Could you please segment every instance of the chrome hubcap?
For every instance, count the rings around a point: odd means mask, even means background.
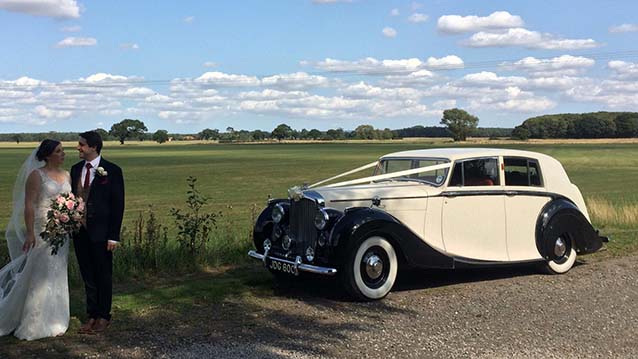
[[[383,263],[380,257],[376,255],[371,255],[365,259],[365,268],[367,276],[372,279],[376,279],[380,277],[383,271]]]
[[[560,237],[556,240],[555,244],[554,251],[555,256],[559,258],[564,256],[566,253],[566,244],[564,240]]]

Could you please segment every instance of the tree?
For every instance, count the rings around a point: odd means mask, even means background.
[[[118,138],[121,144],[124,144],[124,141],[128,138],[135,137],[139,137],[143,136],[146,131],[148,131],[147,127],[145,126],[143,122],[135,119],[126,119],[116,124],[111,127],[110,134]]]
[[[97,128],[96,130],[95,128],[95,132],[97,132],[103,140],[107,140],[109,136],[109,134],[107,130],[101,128]]]
[[[158,130],[153,134],[152,139],[155,141],[161,144],[168,141],[169,137],[168,132],[165,130]]]
[[[476,116],[471,115],[462,109],[453,108],[455,109],[449,109],[444,111],[440,124],[447,126],[448,131],[452,134],[454,141],[465,141],[468,135],[470,135],[477,127],[479,120]]]
[[[616,129],[616,137],[627,138],[634,137],[638,136],[638,116],[635,114],[631,114],[622,114],[616,117],[615,121]]]
[[[214,140],[219,138],[219,130],[206,128],[207,129],[205,129],[198,133],[199,138],[203,140]]]
[[[525,141],[529,139],[530,135],[530,131],[525,127],[521,125],[514,128],[511,135],[513,139],[521,140]]]
[[[326,135],[329,139],[334,140],[343,139],[345,138],[345,134],[343,129],[342,128],[338,128],[336,129],[329,129],[326,133]]]
[[[308,132],[306,137],[315,140],[320,139],[322,135],[321,131],[320,131],[316,129],[312,129],[309,131]]]
[[[272,136],[276,138],[280,141],[287,138],[291,138],[293,134],[293,131],[291,127],[285,124],[279,124],[272,132]]]
[[[257,141],[260,141],[266,139],[269,134],[267,132],[259,130],[255,130],[252,135],[253,139]]]
[[[369,125],[359,125],[355,130],[356,138],[363,139],[374,139],[375,137],[375,131],[373,126]]]
[[[13,141],[15,141],[18,145],[22,139],[22,136],[19,134],[13,134],[11,137]]]

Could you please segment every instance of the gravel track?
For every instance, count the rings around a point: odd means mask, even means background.
[[[563,358],[638,357],[638,257],[633,256],[588,263],[580,261],[568,274],[555,276],[538,274],[534,267],[522,267],[457,271],[417,271],[405,273],[391,294],[384,300],[371,303],[356,303],[344,301],[337,289],[327,283],[315,281],[277,289],[275,296],[249,300],[234,300],[226,304],[230,314],[223,319],[224,329],[208,328],[210,332],[199,340],[181,345],[163,353],[163,357],[295,358],[333,357],[442,358],[456,357],[493,358],[497,357],[518,358]]]
[[[5,352],[0,345],[0,357],[41,358],[45,357],[140,358],[481,358],[638,358],[638,256],[580,261],[567,275],[541,275],[533,266],[451,271],[435,270],[401,273],[393,291],[384,300],[366,303],[350,302],[332,281],[323,280],[305,281],[292,285],[274,285],[274,291],[263,287],[263,278],[251,293],[228,298],[212,306],[206,301],[194,303],[187,313],[199,313],[195,319],[178,311],[157,309],[148,317],[142,316],[128,326],[116,323],[104,335],[92,336],[73,335],[10,346]]]

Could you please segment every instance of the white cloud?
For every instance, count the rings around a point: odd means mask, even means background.
[[[154,95],[156,92],[153,90],[148,88],[142,87],[134,87],[128,89],[124,92],[122,96],[127,97],[146,97],[144,98]]]
[[[213,68],[211,67],[216,67],[218,66],[217,63],[208,61],[203,64],[204,67]]]
[[[238,95],[239,100],[249,100],[262,101],[271,100],[292,99],[296,99],[310,96],[309,92],[295,91],[281,91],[269,89],[265,89],[261,91],[253,91],[243,92]]]
[[[262,85],[274,88],[290,90],[298,90],[316,87],[323,87],[327,86],[329,81],[326,77],[320,76],[310,75],[304,72],[297,72],[297,73],[277,75],[263,78],[262,81]]]
[[[433,103],[433,107],[440,109],[446,109],[453,108],[457,107],[457,101],[454,99],[449,99],[447,100],[443,100],[437,101]]]
[[[81,31],[82,27],[78,25],[73,25],[75,26],[66,26],[61,28],[60,30],[63,32],[77,32]]]
[[[521,86],[527,84],[527,79],[523,77],[516,76],[512,76],[502,77],[493,72],[481,71],[483,72],[469,74],[465,75],[460,81],[466,86],[495,87],[504,87]]]
[[[521,17],[516,15],[513,15],[506,11],[496,11],[486,17],[473,16],[446,15],[439,17],[437,24],[437,29],[441,32],[451,34],[456,34],[479,31],[479,30],[502,29],[520,27],[524,25],[524,23]]]
[[[126,50],[139,50],[140,46],[140,45],[133,43],[123,43],[125,44],[120,44],[120,48]]]
[[[449,55],[441,58],[430,57],[424,62],[417,58],[401,59],[396,60],[392,59],[380,60],[370,57],[354,61],[347,61],[328,58],[313,65],[317,68],[324,71],[335,72],[351,72],[372,75],[382,75],[407,74],[429,69],[433,70],[442,69],[452,69],[463,68],[464,64],[463,60],[457,56],[453,55]],[[420,77],[425,76],[431,76],[431,72],[422,72],[416,75]]]
[[[414,11],[421,9],[424,5],[418,2],[414,1],[413,1],[410,6],[411,10]]]
[[[253,76],[242,75],[228,74],[220,72],[206,72],[199,77],[193,80],[196,83],[202,85],[226,87],[233,87],[237,86],[241,87],[250,86],[259,86],[260,82],[258,78]]]
[[[0,0],[0,8],[8,11],[28,14],[30,15],[50,17],[63,19],[78,18],[80,17],[80,9],[76,0]]]
[[[391,10],[390,15],[393,16],[399,16],[400,14],[400,12],[398,8],[395,8]]]
[[[431,69],[452,69],[463,68],[464,64],[463,60],[459,57],[454,55],[449,55],[441,58],[429,57],[426,62],[425,66]]]
[[[69,111],[61,111],[53,110],[42,105],[35,107],[35,113],[39,116],[45,118],[67,118],[71,116],[73,112]]]
[[[195,17],[193,16],[188,16],[183,19],[184,22],[190,24],[191,22],[192,24],[195,19]]]
[[[436,77],[431,71],[423,69],[425,70],[420,70],[404,75],[391,75],[385,76],[383,81],[381,81],[381,85],[388,87],[419,87],[423,86],[430,85],[436,80]]]
[[[85,37],[68,37],[57,43],[56,47],[60,48],[75,47],[89,47],[97,45],[97,41],[95,38]]]
[[[423,96],[420,91],[410,88],[383,88],[370,85],[360,81],[359,83],[347,86],[339,91],[350,98],[364,99],[368,98],[369,99],[412,99],[417,100]]]
[[[397,36],[397,32],[394,28],[390,27],[385,27],[382,31],[382,32],[384,36],[389,38],[393,38]]]
[[[120,46],[120,48],[127,50],[137,50],[139,49],[139,45],[136,43],[122,43]]]
[[[638,32],[638,24],[620,24],[622,25],[613,26],[609,28],[609,32],[612,33],[619,33],[634,32]]]
[[[543,34],[536,31],[532,31],[522,28],[511,28],[501,32],[479,32],[472,35],[464,44],[471,47],[502,47],[519,46],[532,49],[567,50],[582,49],[587,49],[601,46],[594,39],[564,39],[558,38],[550,34]]]
[[[616,60],[608,61],[608,68],[612,70],[615,74],[615,77],[622,79],[638,79],[638,64],[634,63]]]
[[[491,97],[490,95],[472,99],[469,103],[469,108],[473,110],[493,110],[511,112],[541,112],[546,111],[556,106],[556,103],[548,98],[535,96],[532,92],[523,91],[517,87],[508,87],[495,93]]]
[[[427,21],[429,17],[427,15],[420,13],[414,13],[408,17],[408,21],[412,23],[422,23]]]
[[[78,80],[82,82],[93,83],[116,82],[122,82],[130,80],[128,77],[119,75],[114,75],[106,73],[97,73],[92,75],[91,75],[86,78],[81,78]]]
[[[568,75],[570,76],[580,74],[595,65],[595,60],[586,57],[566,55],[561,55],[563,56],[545,59],[540,59],[532,57],[526,57],[513,63],[504,63],[500,65],[505,69],[525,71],[533,76],[546,76],[550,75],[554,76],[559,75]]]

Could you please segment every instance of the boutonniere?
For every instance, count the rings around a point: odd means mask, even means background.
[[[100,177],[104,177],[108,175],[108,172],[102,167],[97,167],[96,170],[96,174]]]

